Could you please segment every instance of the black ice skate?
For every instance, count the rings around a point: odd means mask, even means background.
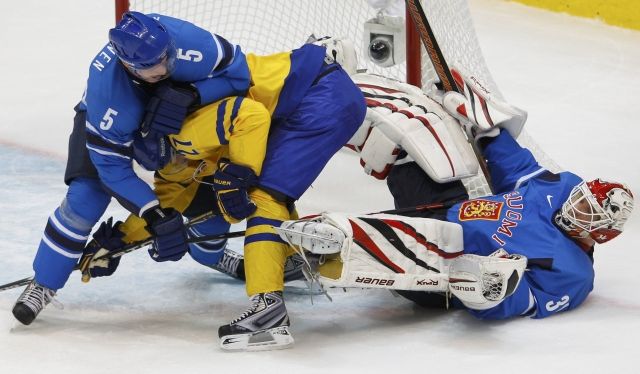
[[[245,280],[244,266],[244,262],[243,255],[227,248],[225,249],[222,257],[218,263],[211,266],[211,268],[228,275],[236,279]]]
[[[218,332],[222,349],[230,351],[250,351],[282,349],[290,346],[295,342],[288,329],[290,323],[281,291],[261,293],[251,297],[252,306],[239,317],[227,325],[221,326]]]
[[[303,270],[305,263],[304,259],[298,254],[293,254],[287,258],[284,267],[284,282],[288,282],[298,280],[304,280],[305,278]]]
[[[26,326],[32,323],[40,312],[52,301],[56,293],[57,292],[40,285],[33,280],[26,288],[16,302],[13,308],[12,312],[16,319]]]

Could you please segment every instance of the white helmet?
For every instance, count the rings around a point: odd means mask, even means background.
[[[620,234],[634,207],[633,195],[627,186],[619,183],[602,181],[600,178],[589,182],[582,182],[573,188],[568,199],[564,203],[559,213],[556,217],[556,222],[572,236],[577,237],[585,237],[589,236],[599,243],[607,242]]]
[[[349,39],[336,37],[331,37],[327,36],[316,39],[314,35],[311,35],[309,39],[310,42],[316,45],[324,46],[326,49],[326,55],[325,60],[328,64],[335,62],[341,65],[344,70],[350,75],[357,73],[357,56],[354,45]]]

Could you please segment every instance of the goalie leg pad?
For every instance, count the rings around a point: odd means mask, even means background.
[[[360,153],[360,163],[366,173],[378,179],[382,180],[387,177],[400,152],[400,147],[386,136],[378,127],[372,128],[365,144]]]
[[[468,308],[476,310],[483,310],[495,307],[515,291],[523,275],[527,262],[526,257],[514,254],[509,255],[504,249],[500,249],[488,256],[483,256],[468,254],[457,257],[451,264],[450,271],[449,286],[451,293],[457,297]]]
[[[417,88],[381,77],[364,74],[359,74],[353,77],[365,96],[368,108],[365,121],[347,145],[360,153],[361,163],[367,173],[381,180],[386,177],[402,149],[409,155],[401,161],[414,161],[435,181],[443,183],[476,175],[478,170],[478,164],[465,136],[461,131],[457,120],[446,112],[439,103],[430,98]]]
[[[361,216],[353,216],[337,213],[326,213],[310,220],[305,224],[300,221],[286,222],[282,227],[302,227],[302,233],[331,232],[342,239],[340,246],[339,257],[320,266],[320,281],[327,287],[346,287],[379,288],[430,291],[448,291],[448,271],[450,260],[462,254],[463,243],[461,226],[453,223],[424,218],[414,218],[384,214]],[[286,231],[280,236],[307,251],[319,253],[313,237],[306,241],[303,234],[297,239],[292,237]],[[323,266],[330,266],[332,271],[324,271]]]

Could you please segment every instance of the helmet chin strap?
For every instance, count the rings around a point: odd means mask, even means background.
[[[575,231],[575,226],[567,219],[562,216],[562,214],[561,210],[558,210],[555,214],[554,219],[555,223],[561,228],[568,233],[572,231]]]
[[[555,214],[554,219],[555,223],[567,233],[567,235],[577,242],[582,249],[586,252],[590,251],[595,244],[595,240],[591,237],[589,232],[576,226],[562,216],[561,211],[559,211]]]

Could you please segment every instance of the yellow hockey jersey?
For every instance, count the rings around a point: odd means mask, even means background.
[[[249,54],[247,60],[251,74],[251,86],[246,97],[229,97],[202,108],[187,118],[179,134],[169,136],[171,143],[178,153],[191,160],[209,160],[215,163],[220,157],[228,157],[231,162],[249,167],[259,176],[265,155],[269,129],[272,123],[291,114],[300,102],[321,71],[325,54],[324,46],[306,45],[296,50],[264,56]]]

